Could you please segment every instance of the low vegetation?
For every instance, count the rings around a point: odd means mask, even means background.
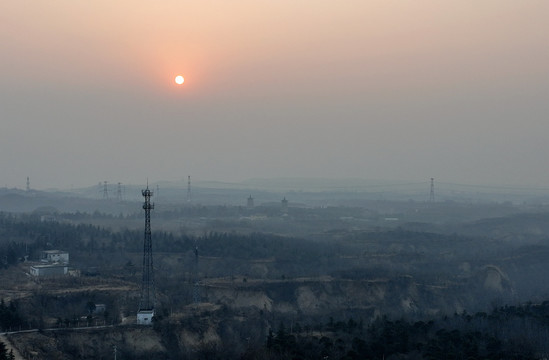
[[[110,357],[116,344],[119,359],[171,358],[315,359],[320,358],[359,359],[487,359],[540,359],[548,353],[549,279],[541,275],[548,272],[549,243],[544,223],[547,215],[541,208],[529,213],[509,205],[491,206],[499,216],[485,219],[475,206],[448,204],[447,216],[439,203],[436,212],[426,206],[408,202],[392,204],[389,217],[410,220],[384,223],[385,214],[363,208],[290,208],[287,215],[273,208],[244,209],[230,206],[192,207],[159,211],[153,223],[153,244],[158,307],[153,328],[134,327],[139,294],[143,233],[138,213],[122,215],[78,213],[57,214],[46,221],[38,214],[0,213],[0,276],[3,286],[0,291],[0,328],[5,331],[32,329],[40,331],[8,335],[10,340],[29,358],[89,359]],[[71,265],[81,276],[43,279],[28,276],[28,266],[39,259],[40,250],[61,249],[70,252]],[[453,216],[466,222],[443,222]],[[96,325],[113,327],[93,329]],[[104,311],[96,311],[98,303]]]

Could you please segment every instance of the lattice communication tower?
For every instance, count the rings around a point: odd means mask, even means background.
[[[143,254],[143,269],[141,293],[139,307],[137,315],[137,320],[138,324],[148,325],[152,324],[152,319],[154,315],[155,299],[154,273],[153,266],[152,241],[150,219],[151,210],[154,209],[154,204],[151,204],[150,200],[154,193],[148,189],[148,184],[146,189],[142,191],[142,195],[145,199],[143,206],[145,213],[144,247]]]

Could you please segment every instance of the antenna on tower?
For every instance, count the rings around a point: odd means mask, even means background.
[[[191,202],[191,178],[189,174],[188,178],[187,189],[187,202]]]
[[[30,191],[30,181],[28,176],[27,175],[26,187],[26,191]]]
[[[431,178],[430,189],[430,193],[429,200],[430,202],[434,202],[435,200],[434,183],[434,178]]]
[[[103,197],[104,199],[108,199],[108,182],[106,181],[104,181],[103,186],[104,184],[103,189]]]
[[[150,214],[152,209],[154,209],[154,204],[151,204],[150,199],[153,195],[153,192],[149,190],[148,185],[146,189],[142,191],[142,195],[145,199],[143,206],[145,213],[144,249],[143,252],[143,269],[141,293],[139,307],[137,314],[137,323],[141,325],[151,325],[155,312],[155,297],[154,274],[153,267],[152,244],[150,221]]]

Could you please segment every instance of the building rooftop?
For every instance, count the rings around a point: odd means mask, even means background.
[[[47,250],[43,251],[43,253],[52,254],[63,254],[67,253],[67,251],[59,250]]]
[[[62,267],[66,267],[69,265],[63,264],[48,264],[46,265],[31,265],[31,267],[38,268],[47,268]]]

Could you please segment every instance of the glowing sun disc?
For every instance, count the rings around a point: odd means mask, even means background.
[[[184,83],[184,79],[183,76],[179,75],[175,77],[175,82],[180,85]]]

